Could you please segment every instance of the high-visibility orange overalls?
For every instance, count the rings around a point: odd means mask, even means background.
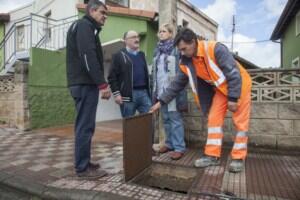
[[[214,86],[215,90],[208,116],[208,134],[205,149],[205,155],[220,157],[221,155],[221,150],[223,135],[222,127],[224,123],[224,119],[227,111],[228,93],[228,87],[226,78],[217,63],[214,52],[216,42],[212,41],[209,42],[205,41],[198,41],[197,56],[192,57],[193,66],[194,66],[197,77],[209,83]],[[237,131],[233,148],[231,154],[232,159],[245,159],[247,154],[247,144],[248,140],[247,133],[249,126],[249,122],[251,106],[251,84],[252,86],[251,78],[245,69],[237,62],[241,76],[242,81],[241,94],[238,103],[238,108],[236,112],[234,112],[232,116],[233,122]],[[194,84],[191,72],[188,67],[184,65],[180,65],[181,70],[189,77],[189,81],[193,91],[196,103],[200,106],[199,96]]]

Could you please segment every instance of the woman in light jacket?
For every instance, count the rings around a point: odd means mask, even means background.
[[[158,34],[159,41],[155,50],[154,54],[153,67],[152,71],[153,73],[153,89],[152,98],[154,104],[158,99],[159,95],[161,95],[175,76],[179,69],[179,53],[173,44],[173,40],[174,30],[173,26],[169,24],[165,24],[160,27]],[[184,128],[182,116],[181,112],[187,110],[187,95],[186,91],[182,91],[176,98],[168,104],[162,106],[161,111],[163,118],[163,122],[166,136],[165,139],[165,145],[159,148],[159,153],[165,153],[169,152],[171,159],[176,160],[180,159],[183,155],[186,149],[185,145],[184,136]]]

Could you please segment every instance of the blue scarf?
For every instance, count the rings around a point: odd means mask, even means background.
[[[167,58],[172,52],[174,48],[173,44],[173,40],[171,39],[172,40],[160,41],[158,42],[154,55],[156,58],[156,66],[158,66],[158,62],[161,55],[164,54],[164,68],[165,72],[168,72]]]

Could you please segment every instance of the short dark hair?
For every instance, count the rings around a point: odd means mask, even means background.
[[[187,28],[181,28],[177,33],[174,39],[174,46],[177,46],[178,45],[180,41],[184,41],[186,43],[191,44],[194,39],[195,43],[197,40],[197,36],[191,29]]]
[[[98,9],[99,7],[103,7],[107,10],[108,8],[107,7],[102,1],[98,0],[89,0],[89,1],[86,7],[86,14],[89,15],[90,9]]]
[[[126,31],[123,35],[123,39],[125,40],[128,34],[128,31]]]

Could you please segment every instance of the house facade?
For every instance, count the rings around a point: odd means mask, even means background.
[[[56,50],[65,47],[65,33],[68,27],[78,16],[78,11],[74,5],[80,0],[65,0],[63,7],[60,0],[35,0],[28,4],[7,13],[9,16],[9,21],[2,22],[0,19],[0,28],[5,34],[1,41],[3,41],[0,46],[0,51],[2,54],[3,59],[1,59],[2,63],[0,69],[5,69],[0,71],[2,75],[13,71],[13,67],[12,67],[16,60],[30,60],[30,48],[35,47],[42,47],[48,49]]]
[[[27,96],[30,115],[30,127],[35,128],[55,126],[73,122],[75,113],[73,102],[70,96],[67,88],[65,71],[66,67],[65,58],[65,48],[66,32],[73,21],[84,15],[86,6],[85,1],[75,0],[68,0],[64,1],[64,5],[58,0],[47,1],[35,0],[30,4],[9,13],[10,20],[1,22],[4,29],[4,39],[0,47],[0,54],[2,51],[3,63],[4,69],[1,70],[2,75],[7,74],[14,74],[14,63],[18,60],[29,61],[28,78],[27,82],[28,88],[28,92]],[[122,39],[123,33],[131,29],[136,30],[141,36],[141,49],[145,52],[149,68],[151,67],[153,52],[157,42],[158,18],[158,0],[150,1],[146,0],[134,1],[129,1],[107,0],[109,15],[104,28],[100,35],[104,51],[105,73],[109,71],[112,54],[124,46]],[[200,35],[210,39],[215,39],[217,34],[217,24],[194,7],[185,0],[179,0],[177,6],[178,18],[177,25],[187,26],[193,29]],[[121,118],[119,107],[114,102],[113,97],[108,101],[104,101],[100,99],[97,115],[97,121],[101,121],[117,119]]]
[[[281,48],[281,68],[300,68],[300,11],[300,1],[289,0],[286,5],[282,13],[272,34],[271,40],[276,41],[280,40]]]

